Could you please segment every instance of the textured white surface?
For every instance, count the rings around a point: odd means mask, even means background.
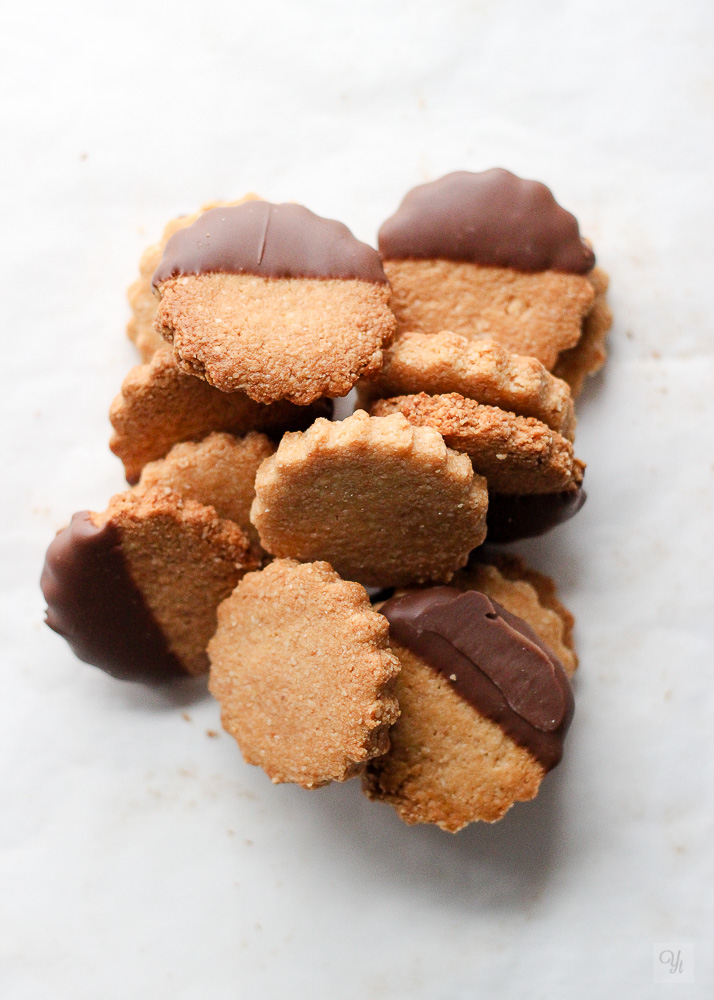
[[[584,998],[712,997],[714,988],[712,766],[714,363],[710,302],[714,91],[711,5],[704,2],[453,0],[338,5],[326,2],[81,3],[40,1],[5,13],[2,36],[2,297],[4,456],[0,720],[0,994],[4,1000],[228,997],[422,1000]],[[565,763],[549,777],[537,802],[517,807],[496,827],[471,827],[456,837],[401,825],[389,808],[368,804],[355,783],[311,793],[271,786],[218,730],[218,711],[199,684],[165,696],[113,681],[82,663],[43,624],[38,579],[46,544],[76,508],[101,509],[122,484],[119,462],[107,451],[107,406],[136,355],[124,338],[125,292],[142,249],[172,216],[212,199],[255,190],[273,200],[293,199],[345,222],[367,241],[410,186],[453,169],[483,169],[497,164],[545,181],[577,216],[611,276],[615,317],[610,364],[581,400],[578,452],[588,463],[589,502],[577,520],[521,550],[555,578],[578,618],[578,708]],[[652,946],[663,941],[693,943],[697,960],[694,985],[653,984]]]

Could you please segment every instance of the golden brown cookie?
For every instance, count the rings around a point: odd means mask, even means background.
[[[484,481],[474,474],[468,457],[449,450],[440,435],[431,427],[412,427],[400,413],[384,418],[371,418],[362,410],[343,421],[333,423],[319,418],[307,432],[285,435],[275,455],[262,464],[256,479],[256,498],[250,515],[265,549],[274,555],[310,561],[325,559],[346,579],[356,580],[367,586],[388,586],[433,580],[447,581],[465,563],[469,552],[484,540],[487,500]]]
[[[497,493],[516,494],[545,494],[559,492],[578,487],[582,481],[584,465],[574,457],[572,443],[542,422],[532,417],[522,417],[493,406],[482,405],[457,393],[430,396],[425,393],[379,400],[371,407],[371,413],[377,417],[401,412],[414,426],[429,426],[437,429],[449,447],[468,454],[475,471],[486,478],[490,490]]]
[[[575,429],[574,407],[569,387],[566,383],[550,374],[536,358],[514,355],[492,340],[473,341],[445,330],[435,334],[405,333],[385,352],[383,369],[373,379],[360,383],[360,399],[366,403],[378,398],[411,395],[424,392],[434,395],[456,393],[482,404],[495,406],[521,416],[534,417],[572,441]]]
[[[559,661],[559,653],[568,652],[563,640],[563,623],[553,611],[541,605],[536,591],[525,580],[509,581],[493,567],[480,567],[472,577],[459,573],[453,586],[402,592],[380,607],[390,622],[390,644],[403,666],[395,684],[401,715],[390,731],[390,751],[367,766],[363,788],[371,798],[390,803],[406,823],[431,822],[452,833],[477,820],[493,822],[501,818],[514,802],[533,799],[546,772],[559,762],[573,707],[568,677],[570,666]]]
[[[397,319],[398,334],[411,330],[431,335],[447,329],[471,339],[492,338],[514,353],[536,357],[551,371],[556,365],[561,352],[574,348],[581,338],[584,320],[593,309],[601,282],[593,270],[595,259],[591,249],[580,237],[576,219],[558,205],[546,185],[521,179],[501,169],[479,173],[457,172],[409,191],[398,211],[380,229],[379,246],[392,288],[391,305]],[[598,352],[603,350],[604,330],[598,339]]]
[[[581,338],[573,348],[561,352],[554,369],[554,374],[568,383],[575,398],[580,394],[586,377],[599,371],[603,366],[607,357],[606,344],[607,334],[612,325],[612,313],[605,298],[610,278],[601,268],[597,267],[588,275],[597,293],[591,310],[584,319]]]
[[[175,445],[165,458],[145,465],[136,490],[141,491],[155,487],[174,492],[185,498],[213,507],[221,518],[232,520],[247,534],[256,552],[261,552],[258,533],[249,518],[250,508],[255,496],[254,484],[257,471],[261,463],[275,452],[276,446],[263,434],[251,432],[242,439],[226,433],[213,432],[198,443],[186,442]]]
[[[158,305],[158,299],[152,286],[153,275],[159,265],[168,240],[179,230],[190,226],[205,212],[216,207],[227,207],[241,204],[249,200],[256,200],[259,196],[249,193],[242,199],[226,202],[216,201],[205,204],[199,212],[173,219],[167,224],[159,241],[147,248],[141,258],[139,268],[139,278],[128,288],[128,298],[133,314],[127,326],[127,335],[136,346],[144,362],[148,362],[156,350],[165,345],[164,339],[155,329],[155,322]]]
[[[274,783],[294,782],[310,789],[361,773],[367,760],[385,752],[389,745],[388,730],[399,712],[392,690],[399,663],[387,645],[387,620],[373,611],[366,593],[358,584],[343,582],[327,563],[300,564],[291,560],[276,560],[260,572],[249,573],[219,609],[217,630],[208,647],[211,661],[210,690],[220,703],[223,727],[236,739],[246,762],[262,767]]]
[[[162,490],[150,490],[139,496],[130,491],[113,497],[105,513],[82,512],[75,514],[69,526],[58,533],[48,550],[41,586],[48,604],[47,624],[65,638],[80,659],[100,667],[117,678],[158,682],[189,674],[198,675],[209,669],[205,648],[216,627],[216,609],[255,561],[250,557],[248,539],[236,524],[218,518],[215,510]]]
[[[396,322],[388,306],[389,288],[377,251],[358,241],[343,224],[318,217],[302,206],[252,201],[236,207],[211,210],[169,240],[152,282],[161,299],[156,320],[157,329],[172,345],[180,367],[226,392],[242,391],[262,404],[286,399],[305,406],[322,396],[346,395],[361,375],[367,375],[381,367],[382,349],[393,337]]]
[[[309,407],[299,407],[286,401],[268,405],[257,403],[243,393],[224,393],[185,373],[177,365],[167,345],[156,352],[149,363],[133,368],[124,381],[121,392],[115,399],[110,410],[110,420],[115,430],[109,446],[124,463],[127,481],[136,483],[144,465],[165,455],[175,443],[187,440],[198,440],[212,431],[226,431],[242,435],[253,429],[275,433],[307,427],[319,415],[329,415],[332,405],[329,400],[319,400]]]

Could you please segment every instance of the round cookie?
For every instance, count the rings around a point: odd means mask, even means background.
[[[438,587],[398,594],[380,607],[390,622],[390,644],[402,664],[395,688],[401,715],[390,732],[390,752],[369,764],[364,777],[364,789],[370,798],[390,803],[406,823],[433,823],[452,833],[477,820],[498,821],[514,802],[533,799],[546,772],[558,763],[574,706],[566,668],[545,636],[562,640],[564,629],[555,612],[539,604],[537,592],[525,581],[509,581],[491,567],[478,578],[479,590],[467,576],[459,574],[452,587]]]
[[[258,529],[263,547],[273,555],[309,561],[326,559],[344,579],[356,580],[367,586],[393,586],[433,580],[446,581],[467,561],[468,553],[484,541],[487,498],[484,481],[474,474],[469,458],[448,449],[440,435],[432,427],[412,427],[401,414],[376,419],[359,410],[345,421],[332,423],[319,418],[307,432],[285,435],[273,457],[265,461],[257,474],[251,520]]]
[[[366,592],[358,584],[343,582],[327,563],[300,564],[290,560],[276,560],[260,572],[249,573],[218,609],[218,630],[208,646],[211,665],[209,688],[220,704],[223,727],[236,739],[246,762],[262,767],[274,783],[294,782],[310,789],[361,773],[367,761],[389,748],[388,730],[399,713],[391,688],[400,663],[388,648],[386,620],[372,610]]]
[[[285,399],[305,406],[322,396],[345,396],[360,377],[380,368],[383,348],[393,337],[396,322],[388,306],[389,286],[377,251],[357,240],[342,223],[321,218],[300,205],[252,201],[236,207],[211,210],[169,240],[152,282],[161,299],[156,320],[157,331],[172,344],[180,367],[226,392],[242,391],[261,404]]]
[[[456,393],[435,395],[419,394],[379,400],[372,406],[371,413],[379,417],[401,412],[414,426],[428,426],[437,429],[449,447],[468,454],[476,471],[487,479],[490,489],[499,493],[550,493],[567,489],[582,482],[583,465],[574,456],[572,443],[540,421],[530,417],[521,417],[495,406],[485,406]]]
[[[263,434],[251,432],[242,439],[226,433],[213,432],[198,443],[186,442],[175,445],[164,459],[152,462],[144,467],[136,490],[141,492],[156,486],[184,497],[213,507],[221,518],[234,521],[249,537],[256,555],[262,552],[257,531],[250,521],[249,512],[255,495],[254,484],[257,471],[261,463],[275,452],[276,446]]]
[[[248,539],[236,524],[219,519],[214,510],[162,490],[150,490],[141,496],[130,492],[113,497],[104,513],[84,511],[74,515],[69,526],[60,531],[48,549],[41,584],[47,605],[47,625],[64,637],[81,660],[93,664],[120,679],[164,682],[179,676],[203,674],[208,668],[206,645],[216,627],[216,608],[255,562],[248,552]]]
[[[492,340],[471,341],[464,337],[445,330],[435,334],[405,333],[384,353],[384,367],[375,377],[359,384],[360,399],[366,403],[378,398],[411,395],[424,392],[434,395],[456,393],[482,404],[496,406],[521,416],[534,417],[572,441],[576,423],[572,398],[568,384],[551,375],[536,358],[514,355]]]
[[[165,344],[147,363],[131,370],[122,384],[121,392],[111,404],[110,418],[114,431],[109,447],[123,462],[128,483],[136,483],[145,464],[163,457],[177,442],[200,439],[212,431],[225,431],[240,435],[255,430],[278,434],[286,430],[302,429],[310,425],[316,417],[330,415],[332,408],[331,401],[322,399],[305,408],[283,401],[268,405],[257,403],[241,392],[225,393],[210,386],[204,381],[187,374],[179,368],[169,348]]]
[[[480,173],[456,172],[409,191],[397,212],[380,227],[379,247],[392,288],[391,305],[397,319],[398,333],[413,331],[431,334],[447,329],[471,339],[492,338],[514,353],[536,357],[551,371],[556,365],[561,352],[574,348],[582,336],[584,320],[593,309],[601,281],[592,277],[595,258],[590,247],[580,238],[576,219],[557,204],[549,189],[539,182],[522,180],[506,170],[496,169]],[[598,351],[604,350],[604,330],[600,336]]]
[[[191,225],[205,212],[213,208],[239,205],[246,201],[259,199],[257,195],[249,194],[243,198],[235,201],[213,201],[203,206],[199,212],[173,219],[166,226],[160,240],[146,249],[140,260],[138,279],[130,286],[127,293],[132,312],[132,316],[127,326],[127,335],[137,348],[144,362],[148,362],[156,350],[165,345],[164,338],[155,330],[155,322],[158,305],[158,300],[152,285],[153,275],[159,265],[168,240],[178,231]]]

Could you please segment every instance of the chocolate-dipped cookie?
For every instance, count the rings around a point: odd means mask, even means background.
[[[508,581],[492,567],[478,581],[481,589],[473,589],[473,577],[456,577],[455,586],[400,592],[378,607],[390,623],[390,644],[403,666],[395,684],[401,715],[390,731],[390,752],[369,764],[363,784],[369,797],[390,803],[406,823],[428,822],[454,833],[470,822],[499,820],[515,801],[533,799],[545,774],[560,761],[574,705],[566,669],[542,632],[557,636],[561,647],[565,629],[554,611],[540,604],[536,591],[524,580]],[[513,604],[520,612],[519,616],[490,594],[494,582],[502,601]]]
[[[276,205],[257,200],[234,207],[213,209],[171,237],[152,280],[160,301],[155,327],[173,346],[179,366],[225,392],[242,391],[261,404],[285,399],[304,406],[323,396],[344,396],[360,377],[380,368],[383,346],[391,341],[396,323],[388,305],[389,286],[377,251],[356,239],[342,223],[319,217],[299,204]]]
[[[597,369],[604,362],[604,339],[611,320],[603,303],[607,280],[603,272],[595,271],[595,258],[590,246],[581,239],[575,217],[558,205],[548,187],[538,182],[524,180],[503,169],[493,169],[481,173],[457,172],[415,188],[406,195],[398,211],[380,227],[379,247],[392,288],[390,303],[397,319],[398,332],[415,331],[430,334],[447,329],[472,339],[490,337],[517,354],[537,357],[550,371],[557,366],[562,352],[577,351],[588,315],[594,315],[587,329],[587,348],[563,361],[559,373],[579,388],[586,373]]]
[[[203,674],[208,670],[207,644],[216,627],[216,608],[256,562],[249,550],[248,539],[235,523],[219,519],[214,509],[155,488],[140,495],[130,492],[113,497],[105,513],[78,512],[49,546],[40,584],[47,602],[47,625],[66,639],[78,657],[120,679],[163,682],[182,676]]]

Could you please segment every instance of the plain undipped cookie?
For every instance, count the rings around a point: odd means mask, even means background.
[[[170,238],[152,282],[160,298],[155,327],[173,346],[179,366],[224,391],[242,391],[261,404],[286,399],[305,406],[322,396],[344,396],[362,375],[367,375],[381,367],[382,349],[393,337],[396,322],[388,306],[389,286],[377,251],[356,239],[342,223],[321,218],[300,205],[275,205],[258,200],[235,207],[211,210]]]
[[[484,541],[487,498],[484,480],[474,474],[469,458],[447,448],[441,435],[431,427],[413,427],[400,413],[379,419],[359,410],[348,419],[333,423],[319,418],[307,432],[284,435],[275,455],[263,462],[256,479],[256,498],[250,515],[265,549],[274,555],[307,561],[326,560],[346,579],[356,580],[367,586],[392,586],[432,580],[446,581],[466,562],[469,552]]]
[[[218,610],[218,628],[208,647],[211,661],[210,690],[220,703],[223,727],[236,739],[246,762],[262,767],[273,782],[294,782],[310,789],[361,773],[367,761],[388,749],[388,731],[399,711],[391,689],[400,664],[387,645],[387,620],[373,611],[363,587],[343,581],[327,563],[300,564],[291,560],[276,560],[262,571],[248,574]]]
[[[376,377],[360,384],[360,399],[367,403],[373,399],[410,395],[423,392],[433,395],[455,393],[479,403],[498,407],[521,416],[534,417],[570,440],[574,438],[575,424],[574,408],[570,388],[564,381],[551,375],[537,359],[513,354],[494,341],[485,339],[473,341],[447,330],[435,334],[403,333],[385,353],[383,367]]]
[[[144,466],[136,491],[142,491],[155,487],[175,492],[185,499],[190,499],[213,507],[221,518],[234,521],[249,536],[255,551],[261,551],[257,531],[250,521],[250,509],[255,495],[254,484],[257,471],[262,462],[275,452],[276,446],[263,434],[251,432],[244,437],[214,432],[199,442],[185,442],[175,445],[164,458]]]
[[[41,585],[48,605],[47,624],[66,639],[77,656],[121,679],[163,681],[188,674],[199,675],[208,669],[206,646],[216,627],[216,609],[248,569],[255,568],[247,537],[235,523],[219,519],[214,509],[157,489],[138,495],[131,491],[113,497],[104,513],[86,511],[75,514],[69,526],[60,531],[48,549]]]
[[[145,464],[165,456],[173,445],[182,441],[200,439],[212,431],[224,431],[243,435],[252,429],[276,434],[309,426],[317,416],[329,415],[333,406],[330,400],[319,400],[307,408],[283,401],[269,405],[257,403],[241,392],[225,393],[182,371],[177,365],[169,348],[165,344],[147,363],[131,370],[123,382],[121,391],[111,405],[110,418],[114,431],[110,444],[111,450],[123,461],[127,482],[136,483]]]
[[[452,833],[477,820],[493,822],[501,818],[514,802],[533,799],[547,770],[557,763],[573,709],[567,678],[572,666],[561,662],[552,640],[565,652],[564,627],[553,610],[540,605],[536,590],[524,580],[510,581],[491,566],[470,576],[459,574],[452,585],[458,589],[438,588],[410,592],[428,616],[414,619],[410,635],[391,612],[390,644],[403,665],[395,686],[401,714],[390,733],[390,752],[370,763],[364,777],[364,789],[371,798],[389,803],[406,823],[433,823]],[[440,621],[428,618],[429,606],[457,599],[459,591],[472,593],[464,607],[444,603]],[[532,646],[535,642],[546,646],[545,658]],[[381,609],[389,615],[389,601]]]

